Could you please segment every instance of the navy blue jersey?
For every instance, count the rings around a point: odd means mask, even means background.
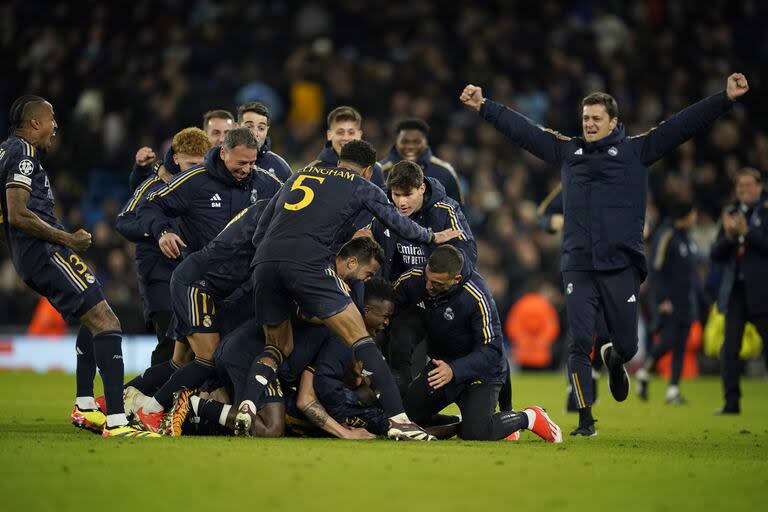
[[[458,176],[451,164],[434,156],[430,147],[427,147],[420,157],[417,163],[421,167],[425,177],[434,178],[442,184],[446,192],[446,194],[460,205],[464,202],[463,194]],[[393,166],[404,159],[398,152],[394,145],[385,159],[380,162],[385,179]]]
[[[648,272],[643,249],[643,231],[647,198],[648,166],[659,160],[695,134],[708,126],[732,106],[724,90],[686,108],[646,133],[632,137],[625,136],[624,126],[620,124],[605,138],[589,143],[578,137],[572,138],[535,125],[522,115],[489,99],[480,107],[480,115],[517,144],[539,158],[561,168],[564,216],[561,271],[619,270],[634,265],[643,280]]]
[[[418,225],[401,215],[391,204],[382,190],[351,170],[340,168],[326,168],[309,166],[292,176],[270,203],[260,221],[254,237],[254,244],[257,248],[255,262],[288,261],[314,266],[326,267],[346,239],[340,236],[346,232],[345,228],[364,210],[369,211],[386,226],[406,239],[418,243],[431,243],[434,237],[432,231]]]
[[[458,203],[446,195],[445,190],[440,182],[434,178],[426,177],[425,184],[424,202],[421,209],[411,215],[410,219],[422,226],[436,232],[451,229],[463,230],[463,234],[448,243],[465,253],[464,257],[475,267],[477,260],[477,247],[470,227]],[[385,254],[385,261],[380,270],[381,275],[384,279],[393,280],[412,268],[425,265],[434,247],[430,244],[417,244],[404,239],[388,229],[379,220],[373,220],[371,227],[374,239],[382,246]]]
[[[315,161],[308,164],[308,167],[316,167],[333,168],[337,167],[339,160],[339,156],[330,142],[327,142],[323,150],[318,155]],[[381,189],[385,189],[385,181],[381,166],[378,162],[373,165],[373,173],[370,181]]]
[[[225,299],[243,286],[243,296],[250,287],[250,278],[249,265],[253,257],[255,249],[252,243],[252,238],[260,217],[268,204],[268,200],[260,200],[235,216],[217,236],[202,249],[188,256],[178,267],[175,272],[176,277],[187,283],[196,283],[203,289],[220,299]]]
[[[281,183],[287,181],[292,174],[292,170],[286,161],[279,155],[271,151],[271,141],[268,136],[262,145],[259,149],[256,162],[256,166],[264,170],[278,179]]]
[[[145,231],[158,241],[164,232],[174,232],[178,229],[178,233],[187,246],[184,250],[184,255],[200,250],[218,234],[234,216],[261,198],[270,198],[282,185],[276,178],[262,169],[255,168],[243,182],[236,182],[219,156],[221,148],[215,147],[207,152],[204,164],[192,167],[177,175],[160,190],[149,196],[148,200],[138,206],[138,216]],[[173,218],[178,218],[178,228],[174,224]]]
[[[395,283],[397,305],[401,308],[413,308],[420,316],[427,335],[427,352],[430,357],[447,362],[452,368],[456,383],[461,384],[474,379],[482,379],[500,383],[507,371],[502,350],[502,338],[500,320],[496,305],[489,288],[484,279],[465,262],[461,281],[447,292],[436,297],[431,297],[426,293],[424,268],[412,269],[401,276]]]
[[[66,229],[54,214],[55,201],[49,178],[40,161],[40,151],[21,137],[12,135],[0,145],[0,176],[5,189],[14,188],[21,188],[29,192],[30,196],[26,207],[43,221],[60,230]],[[14,228],[8,221],[7,197],[4,191],[0,200],[2,207],[2,220],[13,263],[22,279],[31,276],[59,246],[34,237]]]

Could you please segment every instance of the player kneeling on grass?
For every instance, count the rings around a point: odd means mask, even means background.
[[[434,415],[451,403],[456,403],[461,411],[462,421],[458,436],[467,440],[501,440],[522,429],[528,429],[548,442],[558,443],[562,441],[561,430],[540,406],[527,407],[523,412],[495,412],[502,383],[507,376],[502,347],[500,322],[496,306],[486,282],[465,260],[462,252],[451,246],[441,246],[433,251],[425,267],[413,269],[402,275],[395,283],[397,306],[404,309],[412,308],[419,313],[425,331],[429,362],[408,388],[404,401],[406,413],[420,425],[430,425]]]

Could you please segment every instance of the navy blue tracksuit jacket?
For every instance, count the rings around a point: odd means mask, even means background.
[[[213,147],[206,155],[204,163],[193,167],[178,175],[160,190],[150,196],[147,201],[139,206],[138,215],[145,232],[150,233],[157,241],[165,231],[177,232],[172,218],[178,218],[178,234],[187,245],[184,255],[200,250],[218,234],[234,216],[258,200],[271,198],[282,184],[273,176],[259,168],[254,169],[243,182],[236,182],[219,156],[220,147]]]
[[[561,168],[565,225],[564,223],[561,271],[607,271],[636,266],[642,281],[647,274],[642,235],[645,217],[648,173],[647,167],[666,155],[695,134],[708,126],[732,106],[724,91],[702,100],[681,111],[646,133],[632,137],[626,137],[623,125],[619,124],[609,136],[593,143],[587,143],[583,139],[567,137],[548,129],[536,126],[524,116],[504,106],[489,100],[481,106],[480,115],[525,150],[546,161]]]
[[[502,383],[506,375],[506,362],[503,355],[501,327],[498,312],[490,290],[483,278],[465,261],[461,281],[446,293],[432,298],[426,293],[424,267],[412,269],[401,276],[395,284],[397,307],[413,308],[419,313],[427,335],[427,352],[429,357],[447,362],[452,368],[456,384],[461,385],[479,379],[486,383]]]
[[[286,182],[293,172],[287,162],[279,155],[271,151],[271,141],[268,136],[262,145],[259,149],[256,162],[256,166],[266,171],[274,176],[281,182]]]
[[[463,230],[463,234],[449,243],[462,251],[473,268],[477,261],[477,246],[468,223],[458,203],[447,196],[442,184],[434,178],[425,178],[426,189],[422,208],[410,216],[410,219],[422,226],[436,232],[451,228]],[[434,247],[429,244],[417,244],[404,239],[388,229],[379,221],[374,219],[371,227],[374,238],[383,248],[385,255],[385,261],[381,268],[381,274],[384,279],[393,280],[406,271],[425,264]]]

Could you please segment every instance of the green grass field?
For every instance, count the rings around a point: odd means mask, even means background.
[[[526,431],[519,442],[472,443],[453,440],[430,444],[383,441],[355,442],[315,439],[166,438],[155,440],[108,440],[73,428],[68,421],[75,381],[73,375],[0,372],[0,491],[2,510],[220,510],[291,511],[340,509],[404,511],[613,510],[627,511],[732,510],[764,510],[768,494],[768,383],[763,380],[745,381],[741,417],[713,417],[712,412],[720,403],[720,381],[710,378],[684,383],[683,389],[691,404],[682,408],[663,405],[664,383],[653,381],[651,402],[642,404],[633,396],[621,405],[609,400],[606,383],[601,383],[601,401],[595,408],[599,436],[587,440],[567,437],[577,418],[563,413],[564,378],[554,374],[518,375],[513,378],[514,404],[519,407],[535,403],[543,404],[567,434],[562,445],[548,445]]]

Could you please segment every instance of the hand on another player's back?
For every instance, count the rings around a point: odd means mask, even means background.
[[[442,231],[435,233],[434,242],[436,244],[443,244],[449,241],[459,237],[464,233],[460,230],[448,229]]]

